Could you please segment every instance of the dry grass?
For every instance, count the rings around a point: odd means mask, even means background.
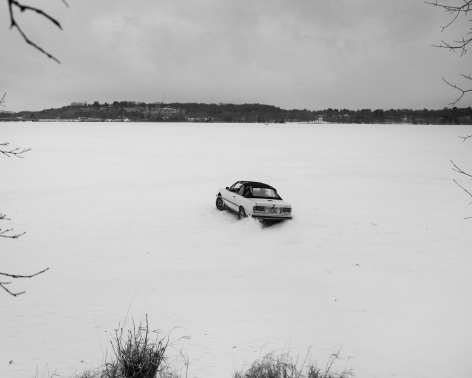
[[[133,320],[133,328],[125,332],[122,327],[115,331],[115,335],[111,343],[113,349],[114,357],[112,361],[106,363],[104,368],[86,371],[72,378],[182,378],[182,372],[179,373],[167,363],[165,355],[169,342],[169,337],[159,338],[157,331],[149,331],[148,321],[146,315],[146,322],[136,327]],[[281,354],[269,353],[261,359],[255,361],[245,370],[235,371],[233,378],[354,378],[352,370],[345,369],[340,372],[333,371],[333,365],[339,358],[339,352],[331,354],[324,368],[320,368],[316,363],[309,362],[308,353],[302,364],[296,359],[292,359],[289,354]],[[185,369],[184,374],[187,378],[189,361],[188,357],[183,355]]]
[[[325,368],[319,368],[316,364],[310,363],[305,367],[305,362],[300,365],[287,354],[276,355],[271,353],[258,360],[257,360],[245,371],[238,371],[234,373],[233,378],[350,378],[354,376],[351,370],[345,370],[339,373],[331,371],[333,364],[339,357],[339,353],[332,354]]]
[[[145,323],[138,326],[132,321],[132,329],[126,331],[120,327],[116,330],[113,338],[110,342],[112,347],[113,355],[110,361],[105,363],[105,366],[100,369],[88,370],[74,376],[71,378],[181,378],[182,372],[178,373],[176,369],[166,360],[166,352],[169,345],[169,336],[159,338],[158,331],[150,331],[147,316],[146,317]],[[183,372],[187,378],[188,372],[189,359],[181,353],[184,360],[185,368]]]
[[[114,355],[114,360],[106,364],[103,378],[154,378],[160,371],[165,372],[165,353],[169,342],[168,338],[159,338],[157,331],[150,331],[146,315],[146,322],[136,327],[133,320],[133,329],[126,332],[122,329],[116,330],[114,339],[111,342]]]

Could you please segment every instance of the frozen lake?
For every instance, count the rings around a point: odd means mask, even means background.
[[[15,147],[32,147],[23,159],[0,157],[0,211],[12,219],[0,223],[0,227],[27,233],[17,240],[0,238],[1,271],[27,275],[49,266],[49,272],[29,280],[14,280],[10,289],[27,293],[17,298],[0,292],[0,378],[67,376],[100,366],[111,352],[109,341],[118,325],[143,320],[147,313],[151,329],[160,329],[175,341],[169,353],[176,366],[184,368],[181,355],[189,356],[189,377],[210,378],[232,377],[234,371],[270,352],[288,352],[303,359],[308,352],[323,367],[332,352],[341,351],[337,369],[352,368],[357,377],[470,378],[472,341],[472,220],[463,220],[472,213],[467,194],[452,182],[453,177],[469,185],[451,169],[450,159],[471,172],[472,142],[464,143],[458,137],[472,134],[471,126],[352,125],[172,124],[0,123],[0,141]],[[239,222],[234,214],[217,211],[214,203],[217,190],[243,178],[271,183],[293,207],[294,220],[266,228],[250,218]]]

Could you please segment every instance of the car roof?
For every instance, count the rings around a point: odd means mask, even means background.
[[[243,184],[248,185],[254,187],[264,188],[268,188],[276,190],[274,187],[267,184],[261,182],[244,180],[241,180],[237,182],[239,182]]]

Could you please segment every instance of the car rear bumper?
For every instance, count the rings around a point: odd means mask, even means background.
[[[267,220],[287,220],[292,219],[292,216],[290,215],[272,214],[274,215],[268,214],[252,214],[252,217],[256,219]]]

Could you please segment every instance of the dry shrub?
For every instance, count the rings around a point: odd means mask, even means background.
[[[299,366],[297,361],[293,361],[288,354],[275,355],[274,353],[270,353],[262,358],[261,360],[257,360],[245,371],[239,371],[234,374],[234,378],[350,378],[354,376],[351,370],[345,370],[339,373],[330,371],[335,360],[339,359],[339,353],[335,353],[331,355],[325,368],[319,368],[316,364],[310,363],[305,368],[304,363]]]
[[[257,360],[250,366],[246,372],[236,372],[233,378],[297,378],[301,377],[299,370],[294,362],[292,362],[288,355],[284,354],[277,356],[271,353],[262,358],[261,360]]]
[[[147,316],[145,325],[140,324],[137,328],[133,320],[133,329],[129,330],[125,333],[123,328],[115,331],[115,337],[111,342],[115,359],[111,362],[106,364],[103,378],[154,378],[158,372],[165,370],[165,353],[169,342],[168,338],[159,339],[157,331],[149,331]]]
[[[96,370],[88,370],[81,373],[73,376],[73,378],[104,378],[106,377],[104,372],[102,369],[98,369]]]

